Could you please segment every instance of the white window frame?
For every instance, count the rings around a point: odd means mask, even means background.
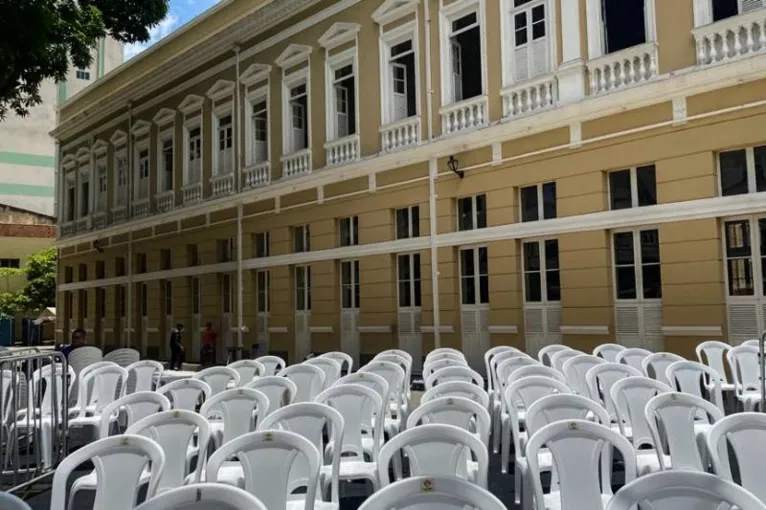
[[[662,303],[662,297],[658,298],[645,298],[643,295],[643,262],[641,252],[641,248],[640,233],[645,231],[656,230],[659,237],[659,227],[655,225],[641,225],[643,226],[633,228],[610,230],[610,245],[613,286],[613,294],[615,303]],[[615,244],[614,240],[615,234],[630,233],[633,235],[633,264],[635,279],[635,284],[636,298],[620,298],[618,290],[617,268],[615,254]],[[660,253],[660,262],[656,264],[660,266],[660,278],[661,294],[665,294],[662,291],[662,258]],[[658,250],[661,250],[661,246],[658,246]]]
[[[608,201],[610,210],[622,210],[620,209],[612,209],[612,187],[610,175],[614,173],[629,170],[630,174],[630,182],[631,204],[631,208],[646,207],[649,205],[639,205],[637,175],[637,169],[651,166],[655,166],[655,199],[657,203],[657,183],[656,178],[657,172],[655,163],[649,163],[644,165],[639,165],[629,168],[610,170],[607,174]]]
[[[522,287],[522,298],[524,305],[538,306],[539,305],[546,305],[551,303],[561,305],[561,295],[559,300],[551,300],[548,296],[547,282],[548,272],[553,270],[548,270],[545,252],[545,242],[553,240],[557,241],[558,245],[559,268],[555,270],[559,272],[559,279],[561,283],[561,248],[559,239],[554,236],[541,237],[521,239],[521,255]],[[539,265],[541,288],[541,301],[527,301],[527,296],[526,291],[527,283],[526,274],[538,271],[527,271],[524,244],[534,243],[538,245]]]
[[[606,50],[605,26],[602,14],[602,0],[586,0],[587,38],[588,36],[588,56],[591,60],[606,55]],[[655,43],[657,31],[656,26],[656,17],[655,0],[644,0],[645,25],[646,43]]]
[[[461,309],[468,307],[483,308],[487,309],[490,305],[491,290],[489,286],[489,255],[487,245],[482,244],[478,245],[461,246],[457,247],[458,282],[459,292],[459,305]],[[475,288],[475,303],[463,303],[463,293],[462,282],[464,278],[462,268],[463,270],[461,252],[468,250],[474,251],[474,273],[473,277]],[[482,274],[479,269],[480,265],[479,258],[479,253],[482,249],[487,250],[487,271],[486,275],[488,284],[487,300],[486,304],[481,302],[481,296],[480,283]]]
[[[76,69],[76,79],[81,80],[89,81],[90,79],[90,71],[85,69]]]
[[[128,158],[127,149],[125,146],[115,150],[114,157],[114,172],[115,176],[114,183],[114,208],[126,207],[129,197],[129,191],[128,187],[129,181],[129,163]],[[120,188],[125,188],[125,201],[122,203],[119,202]],[[122,167],[123,173],[124,181],[121,185],[120,173]],[[124,165],[119,164],[122,161]]]
[[[93,192],[92,183],[90,177],[90,166],[86,164],[79,167],[77,171],[78,177],[76,187],[76,204],[75,219],[87,218],[92,211],[90,196]],[[83,186],[86,182],[88,185],[88,193],[83,193]],[[83,205],[86,209],[86,213],[82,215]]]
[[[235,170],[236,131],[235,126],[235,113],[233,100],[229,100],[216,105],[213,109],[212,116],[212,121],[214,137],[213,144],[213,158],[212,165],[213,169],[212,176],[216,176],[233,174]],[[225,172],[220,163],[221,154],[222,152],[219,147],[221,132],[221,120],[229,115],[231,121],[228,128],[231,130],[231,145],[228,149],[231,153],[231,167]]]
[[[420,86],[420,54],[417,15],[416,19],[390,30],[384,31],[382,25],[379,42],[380,54],[381,115],[382,124],[385,125],[411,118],[420,116],[421,109]],[[414,88],[415,102],[415,114],[398,120],[394,118],[393,78],[391,48],[407,41],[412,41],[412,52],[414,56],[415,76],[415,83],[407,85]]]
[[[359,220],[357,215],[346,217],[338,219],[339,247],[357,246],[359,243]],[[350,241],[350,244],[343,244],[344,223],[348,225]]]
[[[283,156],[286,156],[307,150],[311,150],[312,143],[311,122],[311,109],[310,68],[308,66],[283,77]],[[292,103],[291,90],[301,85],[305,85],[306,89],[306,102],[307,106],[306,119],[306,125],[308,146],[300,149],[294,149],[292,114]]]
[[[762,219],[766,219],[766,215],[762,214],[755,215],[728,217],[721,219],[721,228],[723,256],[723,267],[726,297],[728,302],[734,302],[743,301],[749,303],[766,299],[766,293],[763,288],[762,281],[763,269],[760,263],[759,258],[766,255],[760,253],[760,231],[758,227],[758,221]],[[727,247],[726,224],[732,222],[741,222],[746,221],[749,226],[750,256],[746,258],[750,260],[753,290],[753,294],[745,295],[734,295],[730,294],[730,277],[728,269],[728,264],[729,260],[738,259],[744,259],[744,257],[729,257],[727,251]]]
[[[312,308],[311,297],[311,265],[296,265],[294,268],[294,277],[295,283],[294,287],[295,297],[295,312],[310,312]],[[303,287],[299,287],[298,276],[298,271],[302,271],[304,275],[304,281],[305,285]],[[303,293],[304,301],[304,308],[298,308],[298,297],[299,293]]]
[[[421,236],[420,235],[420,224],[419,226],[420,214],[419,205],[410,206],[394,209],[394,217],[395,239],[407,239]],[[407,218],[406,222],[407,224],[407,236],[400,238],[399,235],[399,217],[398,212],[401,210],[406,211]],[[414,229],[415,223],[413,219],[413,210],[418,209],[418,236],[414,236]]]
[[[441,4],[439,21],[440,25],[440,41],[442,58],[440,59],[441,81],[441,107],[461,102],[463,100],[455,100],[453,82],[452,57],[451,43],[452,37],[452,22],[470,14],[476,12],[480,35],[481,61],[481,77],[482,93],[474,98],[487,96],[488,92],[487,69],[487,56],[485,0],[458,0],[448,5],[444,6],[444,0],[440,0]]]
[[[261,269],[256,271],[256,279],[255,283],[256,291],[256,313],[270,313],[270,273],[268,269]],[[263,274],[264,281],[264,285],[262,289],[260,278]]]
[[[310,242],[310,224],[306,224],[293,227],[293,239],[291,240],[293,244],[293,251],[295,248],[295,238],[303,238],[303,251],[298,252],[294,251],[296,253],[303,253],[311,251]]]
[[[340,301],[342,310],[359,310],[361,298],[361,289],[360,280],[361,272],[359,259],[349,259],[340,261],[339,276],[340,282]],[[350,306],[344,306],[343,294],[345,289],[350,288]],[[351,265],[349,273],[351,281],[349,282],[344,282],[344,274],[343,267],[347,264]],[[359,300],[357,300],[356,291],[358,287],[360,291]]]
[[[76,221],[78,217],[78,201],[77,178],[76,171],[73,170],[66,173],[65,179],[66,187],[65,196],[63,201],[65,208],[65,223]],[[70,200],[70,190],[74,188],[74,200]],[[70,207],[72,212],[71,217],[70,216]]]
[[[328,53],[325,64],[326,85],[325,89],[326,119],[326,125],[327,141],[333,141],[352,136],[358,136],[360,119],[359,110],[359,93],[358,58],[357,45],[353,47],[333,55]],[[335,72],[349,65],[352,67],[352,76],[354,80],[355,106],[354,122],[355,124],[355,133],[340,136],[339,132],[337,104],[335,92]],[[349,79],[349,77],[345,77],[344,80]]]
[[[108,192],[108,168],[107,159],[103,156],[96,159],[95,169],[96,181],[96,203],[94,209],[97,209],[96,212],[106,212]],[[102,201],[101,196],[103,196],[103,202],[104,206],[103,209],[98,207],[98,203]]]
[[[718,195],[719,197],[723,197],[722,180],[722,171],[720,159],[720,153],[731,152],[741,150],[745,150],[746,160],[746,166],[748,185],[748,192],[744,195],[754,193],[758,193],[757,188],[755,168],[755,162],[754,149],[757,147],[766,147],[766,144],[752,146],[735,148],[733,148],[716,152],[717,185]],[[730,196],[737,196],[735,195],[727,195]]]
[[[408,252],[406,253],[396,253],[397,287],[397,308],[400,310],[422,310],[423,288],[422,258],[420,252]],[[420,305],[416,305],[415,281],[417,281],[414,272],[416,255],[420,266]],[[402,282],[407,282],[407,288],[410,295],[410,306],[404,306],[401,303],[401,291],[400,286]],[[409,266],[410,274],[410,279],[403,279],[400,271],[399,262],[402,257],[406,258]]]
[[[246,134],[247,164],[249,166],[265,163],[270,161],[271,149],[270,145],[271,141],[270,96],[270,87],[268,85],[254,89],[248,92],[246,105],[247,105],[245,133]],[[255,120],[254,107],[261,103],[265,103],[266,121],[266,155],[264,159],[258,161],[255,157],[255,145],[256,141],[255,136],[256,132],[254,124]]]
[[[157,182],[156,182],[158,193],[163,193],[174,190],[175,186],[175,156],[177,147],[175,139],[175,131],[172,127],[161,132],[157,138]],[[171,184],[170,189],[167,189],[164,144],[169,141],[172,143],[172,151],[173,167],[171,173]]]
[[[501,51],[502,73],[502,86],[507,87],[515,84],[533,80],[553,73],[557,62],[557,24],[555,3],[550,0],[537,0],[519,7],[514,7],[514,0],[501,0],[501,32],[502,36]],[[515,80],[516,63],[514,57],[515,47],[515,28],[514,15],[521,10],[531,10],[532,6],[544,4],[547,45],[547,72],[537,76],[531,76],[525,80]],[[532,41],[531,36],[527,43],[528,44]]]
[[[456,218],[456,231],[462,231],[460,228],[460,201],[464,199],[471,199],[472,228],[465,231],[487,228],[488,224],[483,227],[478,227],[478,218],[477,197],[481,195],[485,195],[485,209],[484,213],[485,217],[485,223],[488,223],[487,212],[488,206],[487,193],[476,193],[478,194],[462,197],[458,197],[455,202]]]
[[[203,177],[202,161],[204,161],[205,150],[204,141],[204,133],[202,127],[201,112],[185,120],[184,125],[183,168],[183,186],[194,184],[201,184]],[[190,175],[190,158],[189,145],[191,142],[191,132],[199,127],[200,133],[199,137],[200,143],[200,155],[199,159],[200,163],[199,177],[199,181],[195,182],[191,182]]]
[[[133,200],[143,200],[149,198],[150,190],[149,181],[150,183],[151,165],[151,153],[148,139],[149,138],[134,142],[134,184],[132,196]],[[140,186],[140,182],[145,179],[146,180],[147,192],[146,197],[138,197]],[[144,150],[147,153],[145,162],[146,164],[146,177],[141,177],[142,169],[142,160],[140,155]]]
[[[545,218],[544,213],[544,200],[543,187],[544,185],[553,183],[555,185],[557,181],[549,181],[527,186],[521,186],[519,189],[519,221],[524,223],[523,216],[523,195],[522,190],[527,188],[536,187],[537,203],[537,207],[538,219],[533,221],[543,221],[558,218],[558,185],[556,185],[557,194],[556,197],[556,216],[552,218]],[[527,222],[531,222],[534,220],[526,221]]]
[[[169,279],[164,281],[164,306],[165,316],[168,317],[173,315],[173,285],[172,280]]]
[[[713,9],[712,0],[693,0],[695,28],[713,23]],[[737,0],[738,6],[739,16],[743,15],[742,10],[742,0]]]
[[[262,258],[270,256],[270,246],[269,231],[262,231],[264,232],[259,232],[254,235],[254,247],[253,258]],[[263,255],[258,255],[259,249],[259,245],[263,245],[261,247],[264,253]]]

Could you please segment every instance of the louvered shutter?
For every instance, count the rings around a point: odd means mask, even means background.
[[[257,338],[259,343],[264,344],[268,339],[268,313],[264,312],[259,312],[257,318]]]
[[[652,351],[660,351],[664,349],[664,335],[662,331],[663,321],[663,310],[662,303],[644,303],[642,309],[643,335],[644,343],[643,347]]]
[[[530,45],[531,63],[530,67],[531,77],[535,77],[543,75],[548,72],[549,65],[548,64],[548,36],[547,36],[532,41]]]
[[[520,47],[516,47],[514,50],[514,81],[519,82],[529,79],[529,45],[525,45]]]
[[[476,357],[476,352],[478,348],[479,340],[479,332],[478,315],[476,309],[470,308],[461,310],[461,324],[462,350],[470,366],[472,360]]]
[[[617,343],[630,347],[637,347],[641,345],[640,313],[638,304],[615,304],[616,322],[616,331]]]
[[[750,339],[757,338],[759,334],[758,304],[754,303],[730,303],[727,308],[728,316],[728,337],[737,344]]]
[[[538,352],[540,348],[545,345],[545,322],[544,313],[542,309],[538,307],[524,307],[524,324],[527,352],[532,353]]]
[[[561,343],[562,339],[561,330],[561,305],[557,303],[555,304],[548,304],[546,311],[546,340],[545,338],[546,345]]]
[[[740,0],[740,13],[744,14],[745,13],[750,12],[762,8],[766,5],[766,1],[762,0]]]

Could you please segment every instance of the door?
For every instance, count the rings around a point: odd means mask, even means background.
[[[296,290],[295,305],[295,357],[293,361],[295,363],[302,362],[311,351],[311,336],[309,327],[311,312],[311,270],[310,266],[295,266],[295,286]]]
[[[513,78],[515,82],[523,81],[547,73],[549,68],[548,59],[548,43],[546,19],[546,0],[537,0],[513,10],[514,42],[514,62],[513,66],[514,74]]]
[[[233,279],[231,274],[223,274],[221,278],[222,294],[222,313],[221,330],[219,336],[219,340],[216,345],[216,360],[226,360],[229,352],[234,347],[232,331],[233,321]]]
[[[257,342],[259,345],[259,353],[264,354],[268,354],[269,350],[269,335],[268,330],[270,303],[269,301],[270,281],[269,270],[259,270],[256,273],[257,325]]]
[[[488,267],[488,255],[486,247],[460,248],[461,322],[462,350],[470,366],[481,373],[485,372],[483,358],[484,354],[490,346],[489,329],[489,290]]]
[[[398,63],[391,63],[392,84],[393,94],[393,104],[392,121],[398,121],[408,117],[407,112],[408,83],[407,78],[407,69],[406,65]]]
[[[164,326],[161,331],[163,335],[161,345],[161,350],[167,358],[170,356],[169,339],[172,330],[174,326],[173,319],[173,290],[172,281],[167,280],[163,282],[163,292]]]
[[[422,316],[421,299],[421,280],[420,253],[398,254],[397,261],[398,296],[398,332],[399,348],[411,354],[413,361],[412,372],[418,374],[422,372],[422,345],[421,320]]]
[[[354,366],[359,366],[360,342],[360,336],[358,331],[359,315],[360,286],[359,277],[360,270],[358,260],[341,262],[341,350],[351,356],[354,361]]]
[[[524,299],[524,319],[526,347],[527,352],[534,357],[543,346],[562,343],[561,326],[561,309],[558,241],[554,239],[524,241],[522,244],[524,277],[523,281]]]
[[[335,99],[336,115],[337,131],[336,138],[343,138],[349,134],[349,125],[348,108],[349,104],[348,89],[341,85],[335,85]]]
[[[264,102],[262,109],[255,113],[253,119],[254,141],[254,159],[252,163],[257,163],[266,161],[268,159],[267,142],[267,120],[265,106]]]
[[[193,359],[198,359],[201,347],[201,332],[202,328],[201,307],[201,289],[199,277],[191,277],[191,287],[192,291],[191,296],[191,310],[192,322],[189,334],[191,341]],[[165,340],[168,341],[169,337]]]
[[[149,326],[148,309],[148,284],[144,283],[139,283],[136,290],[139,297],[139,350],[143,358],[146,354],[146,350],[148,343]]]
[[[292,153],[306,148],[303,143],[305,136],[306,123],[305,122],[305,111],[303,105],[296,101],[291,102],[292,116]]]
[[[454,103],[463,100],[462,63],[462,48],[460,44],[457,40],[453,39],[451,40],[452,66],[452,74],[453,96]]]

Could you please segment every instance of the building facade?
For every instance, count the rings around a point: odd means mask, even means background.
[[[58,219],[60,249],[59,332],[85,326],[107,349],[130,344],[153,356],[167,355],[168,331],[176,322],[186,324],[191,358],[197,356],[200,328],[210,320],[221,333],[221,345],[281,353],[296,361],[313,351],[342,350],[363,361],[384,348],[401,347],[418,356],[437,345],[461,348],[476,367],[491,344],[510,344],[532,351],[560,341],[585,350],[609,341],[690,355],[700,339],[720,338],[736,342],[761,334],[765,324],[766,190],[766,10],[761,1],[737,0],[281,0],[268,3],[240,0],[223,4],[62,107],[59,127]]]
[[[55,218],[9,206],[0,203],[0,268],[24,268],[30,255],[53,246],[55,239]],[[0,279],[0,293],[14,292],[22,289],[26,283],[26,277],[22,275],[3,275]]]
[[[41,104],[31,108],[27,116],[20,117],[9,111],[0,124],[0,203],[50,216],[54,216],[54,202],[56,155],[57,151],[55,139],[49,134],[57,125],[57,110],[59,106],[102,76],[122,63],[123,45],[111,39],[100,40],[94,52],[93,62],[89,69],[71,69],[65,82],[44,81],[40,88]]]

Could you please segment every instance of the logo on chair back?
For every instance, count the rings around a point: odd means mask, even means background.
[[[272,432],[266,432],[263,437],[263,442],[272,442],[274,441],[274,437]]]
[[[453,398],[448,398],[446,403],[448,404],[446,405],[454,405],[454,401]]]
[[[571,422],[568,424],[568,428],[571,430],[577,430],[578,428],[578,424],[575,422]]]
[[[422,483],[421,488],[421,492],[430,492],[434,490],[434,485],[432,480],[430,479],[424,479]]]
[[[173,418],[177,419],[180,418],[181,415],[179,410],[175,410],[173,414]]]
[[[129,442],[130,442],[128,437],[123,437],[120,442],[121,445],[124,446],[129,444]]]

